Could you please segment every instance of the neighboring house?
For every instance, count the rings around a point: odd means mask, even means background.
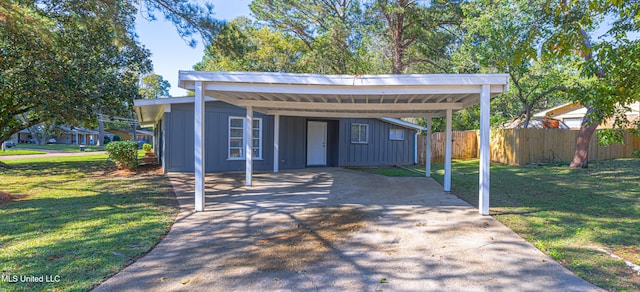
[[[97,144],[97,140],[99,136],[99,131],[80,127],[59,126],[62,132],[63,133],[56,138],[56,144],[60,144],[93,145]],[[115,134],[105,131],[105,136],[112,140]]]
[[[26,129],[24,129],[16,133],[12,134],[11,136],[11,140],[15,143],[19,143],[21,144],[26,143],[30,143],[31,141],[31,136],[30,132]]]
[[[108,131],[119,136],[121,140],[132,140],[133,138],[133,130],[129,129],[111,129]],[[143,130],[136,130],[136,141],[140,141],[149,142],[153,141],[154,133],[155,132]]]
[[[61,133],[56,137],[49,137],[55,140],[55,144],[74,144],[93,145],[97,144],[97,140],[100,133],[96,130],[87,129],[82,127],[64,126],[60,126],[59,129]],[[12,141],[19,143],[34,143],[30,132],[26,129],[12,135]],[[105,136],[112,140],[114,135],[115,134],[105,131]]]
[[[562,121],[556,119],[546,118],[532,117],[529,122],[527,128],[532,129],[569,129],[571,128]],[[509,122],[502,126],[502,128],[510,129],[517,128],[523,128],[524,119],[515,119]]]
[[[581,125],[583,117],[587,114],[587,109],[583,107],[577,102],[573,102],[560,105],[534,114],[534,117],[539,118],[550,118],[559,120],[563,122],[572,129],[579,129]],[[639,116],[640,108],[640,102],[635,102],[629,106],[630,110],[625,114],[630,121],[637,121]],[[611,127],[612,121],[606,121],[600,125],[599,128],[607,128]]]
[[[316,166],[355,166],[408,165],[416,163],[416,134],[423,127],[397,119],[297,117],[281,116],[280,120],[279,167],[283,169],[295,169]],[[227,171],[239,171],[245,169],[243,134],[244,130],[243,119],[246,113],[245,109],[209,98],[206,104],[206,128],[208,134],[206,138],[207,152],[205,166],[206,172]],[[194,172],[194,133],[193,129],[194,109],[193,101],[185,102],[185,98],[165,98],[165,109],[159,123],[155,127],[158,132],[154,145],[164,145],[164,149],[156,148],[159,157],[167,157],[162,163],[166,171],[187,172]],[[273,168],[273,141],[274,121],[273,116],[256,113],[253,120],[253,148],[254,170],[267,170]]]

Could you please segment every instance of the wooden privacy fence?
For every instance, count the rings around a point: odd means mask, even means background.
[[[524,165],[533,163],[571,161],[574,153],[579,130],[539,129],[491,129],[491,161],[509,165]],[[640,138],[627,131],[624,135],[625,144],[614,144],[607,146],[597,144],[598,139],[596,134],[591,141],[589,153],[589,160],[604,160],[618,158],[628,158],[633,157],[633,151],[640,148]],[[453,131],[452,155],[453,159],[469,159],[478,157],[478,133],[474,131]],[[431,138],[432,156],[432,162],[444,162],[445,132],[433,133]],[[418,140],[418,160],[420,164],[425,165],[425,136],[419,135]]]
[[[535,129],[496,129],[492,131],[491,144],[491,159],[492,161],[510,165],[524,165],[533,163],[569,161],[572,159],[574,154],[579,130]],[[618,143],[607,146],[599,145],[598,142],[597,132],[590,141],[589,152],[589,160],[604,160],[618,158],[629,158],[634,156],[632,154],[635,149],[640,149],[640,137],[637,137],[628,131],[624,133],[625,144]]]
[[[476,158],[478,154],[478,139],[476,131],[452,131],[452,157],[455,159],[467,159]],[[445,132],[438,132],[431,135],[431,151],[432,162],[444,162],[445,144]],[[425,142],[426,138],[423,134],[418,137],[418,160],[420,164],[424,165],[425,161]]]

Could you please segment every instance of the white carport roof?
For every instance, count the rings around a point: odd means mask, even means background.
[[[424,74],[402,75],[328,75],[254,72],[209,72],[179,71],[179,88],[195,91],[196,82],[202,82],[204,95],[212,97],[228,103],[243,107],[251,105],[253,110],[267,114],[277,114],[291,116],[350,117],[424,117],[428,114],[433,117],[444,116],[447,109],[456,111],[478,103],[482,85],[489,85],[491,98],[508,90],[508,75],[500,74]]]
[[[185,98],[183,102],[194,102],[194,155],[195,177],[195,211],[204,211],[204,197],[205,124],[205,101],[214,98],[247,109],[244,131],[246,170],[246,185],[251,186],[253,164],[252,153],[252,123],[254,111],[274,116],[274,172],[278,172],[279,116],[376,118],[427,117],[427,132],[430,132],[430,118],[446,116],[446,136],[444,190],[451,191],[451,122],[453,112],[480,103],[480,151],[479,212],[484,215],[489,215],[489,130],[490,98],[508,90],[509,78],[507,74],[436,74],[392,75],[331,75],[249,72],[208,72],[180,71],[178,87],[196,92],[195,97]],[[157,120],[165,105],[161,99],[152,102],[136,101],[136,109],[143,123]],[[426,175],[430,177],[430,143],[426,143],[427,147]]]

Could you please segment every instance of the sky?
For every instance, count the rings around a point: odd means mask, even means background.
[[[170,92],[171,96],[182,96],[186,95],[186,91],[177,87],[179,70],[192,70],[192,66],[201,60],[203,56],[204,47],[201,38],[196,38],[198,44],[195,48],[191,48],[178,34],[173,24],[164,20],[162,16],[158,16],[156,20],[151,22],[138,15],[136,22],[136,30],[140,41],[151,53],[151,59],[153,63],[154,73],[161,75],[171,84]],[[230,20],[239,16],[250,16],[250,11],[248,6],[252,0],[207,0],[214,5],[215,19]]]

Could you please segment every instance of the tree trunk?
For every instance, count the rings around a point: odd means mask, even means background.
[[[104,142],[104,138],[105,134],[103,116],[102,118],[102,113],[101,109],[98,110],[99,126],[99,131],[98,138],[96,144],[98,146],[103,146]]]
[[[593,110],[592,108],[588,108],[587,114],[584,119],[581,126],[578,138],[576,144],[576,150],[573,158],[570,164],[570,168],[588,168],[588,154],[590,142],[595,131],[598,125],[598,121],[594,121],[588,117]]]
[[[530,121],[531,115],[531,107],[528,107],[528,105],[525,109],[525,119],[523,123],[521,128],[527,129]]]
[[[137,141],[137,122],[135,118],[135,116],[132,112],[132,124],[131,122],[132,130],[132,140]]]

